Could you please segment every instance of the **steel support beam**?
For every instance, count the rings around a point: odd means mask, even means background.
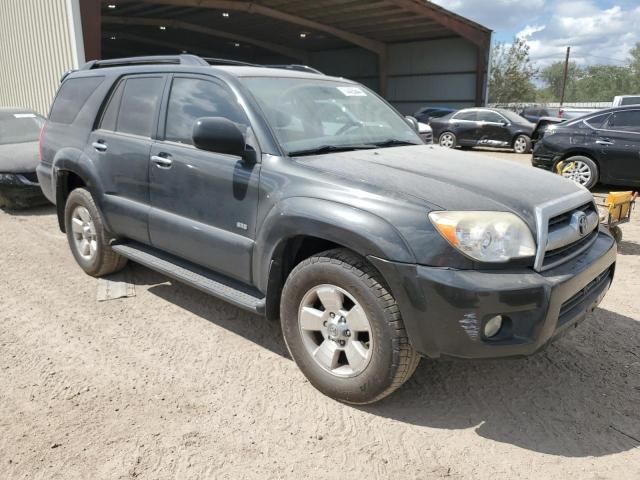
[[[379,54],[385,50],[385,44],[366,37],[302,17],[294,15],[259,4],[248,1],[216,0],[153,0],[153,4],[160,4],[224,10],[245,12],[251,14],[255,14],[275,19],[306,28],[326,33],[368,50],[373,51]],[[109,0],[103,0],[103,3],[108,3]]]
[[[104,16],[102,21],[106,24],[131,25],[158,26],[164,26],[169,28],[194,32],[210,36],[227,39],[252,45],[292,58],[300,60],[305,63],[307,63],[308,56],[307,52],[300,50],[236,34],[206,27],[192,23],[176,20],[157,18],[129,17]]]

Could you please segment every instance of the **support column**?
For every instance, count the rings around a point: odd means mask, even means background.
[[[484,106],[486,101],[485,97],[485,75],[487,72],[486,47],[483,45],[477,45],[476,77],[475,92],[475,106]],[[486,80],[488,83],[488,78]]]
[[[98,59],[101,59],[101,0],[80,0],[80,6],[81,20],[85,57],[86,61]]]
[[[388,50],[386,46],[378,54],[378,92],[382,97],[386,98],[387,92],[388,65]]]

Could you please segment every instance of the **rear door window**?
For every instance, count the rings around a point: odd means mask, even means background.
[[[620,111],[612,114],[607,123],[606,129],[611,130],[630,131],[628,132],[640,133],[640,110],[630,110],[626,111]]]
[[[500,123],[506,121],[503,117],[495,112],[489,111],[479,111],[477,115],[477,120],[482,121],[494,123]]]
[[[105,77],[87,77],[83,78],[71,78],[64,81],[61,86],[56,97],[49,116],[50,121],[59,123],[68,124],[72,124],[79,112],[89,97],[102,82]]]
[[[156,115],[162,94],[165,79],[162,75],[155,77],[145,77],[127,78],[123,88],[119,111],[114,131],[146,137],[151,137],[154,130]]]
[[[114,91],[109,100],[101,121],[100,128],[113,131],[116,131],[116,125],[123,92],[126,81],[121,81]]]
[[[477,112],[475,111],[464,111],[462,112],[458,112],[453,118],[457,120],[477,121]]]
[[[204,117],[222,117],[239,124],[248,124],[248,120],[233,94],[218,83],[208,80],[193,78],[177,77],[173,80],[168,104],[165,133],[165,140],[187,144],[192,144],[192,130],[197,119]]]
[[[602,114],[604,115],[599,115],[586,120],[585,121],[588,125],[595,129],[597,129],[602,128],[609,116],[609,114]]]

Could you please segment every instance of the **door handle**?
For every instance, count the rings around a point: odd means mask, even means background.
[[[97,141],[92,143],[92,147],[96,150],[100,152],[105,152],[107,149],[107,145],[104,143],[100,141]]]
[[[160,168],[169,169],[172,165],[172,160],[169,158],[161,156],[154,155],[150,158],[152,162],[153,162]]]
[[[596,144],[603,145],[613,145],[614,143],[614,142],[608,139],[599,139],[595,141]]]

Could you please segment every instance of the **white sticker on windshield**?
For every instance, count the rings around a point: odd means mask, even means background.
[[[36,118],[36,115],[31,113],[17,113],[19,114],[14,114],[14,117],[17,118]]]
[[[337,89],[341,91],[345,96],[367,96],[365,92],[361,89],[358,87],[337,87]]]

